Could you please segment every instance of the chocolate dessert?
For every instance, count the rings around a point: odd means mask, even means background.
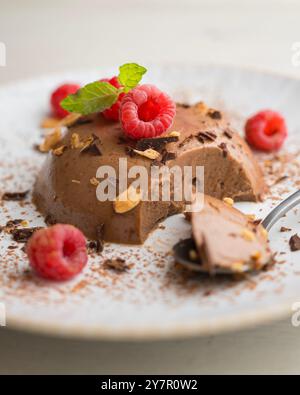
[[[216,268],[221,269],[229,270],[233,272],[242,272],[250,270],[259,270],[271,261],[272,254],[268,244],[268,239],[267,232],[263,227],[241,212],[228,204],[209,196],[205,196],[204,201],[204,206],[201,211],[192,213],[191,217],[193,237],[201,262],[212,274]]]
[[[128,169],[135,165],[144,166],[149,172],[153,164],[171,166],[205,166],[205,193],[218,199],[229,197],[237,201],[260,201],[265,191],[265,185],[261,171],[247,144],[231,127],[224,114],[218,111],[209,109],[201,103],[193,106],[177,105],[176,115],[172,128],[159,137],[134,141],[125,137],[120,124],[107,120],[100,114],[79,118],[74,124],[69,126],[64,136],[56,142],[55,148],[49,154],[36,182],[34,190],[34,202],[40,211],[54,222],[73,224],[83,231],[87,237],[97,241],[97,229],[103,226],[103,240],[112,242],[137,244],[144,242],[150,232],[160,220],[184,210],[185,202],[163,201],[141,201],[138,196],[125,207],[117,207],[116,202],[97,200],[96,189],[99,182],[96,177],[97,169],[101,166],[112,166],[118,175],[119,158],[128,158]],[[216,230],[226,224],[228,216],[237,217],[230,227],[234,233],[238,227],[249,227],[248,223],[231,208],[226,207],[220,219],[215,224]],[[247,260],[251,254],[261,246],[256,243],[245,243],[241,236],[236,239],[228,235],[228,241],[234,244],[236,240],[241,241],[241,249],[249,246],[241,256]],[[209,248],[207,258],[209,262],[226,265],[226,257],[220,259],[218,250],[213,254]],[[193,223],[197,222],[201,215],[213,218],[215,208],[194,215]],[[220,209],[223,204],[211,199],[212,204]],[[199,238],[202,231],[194,229]]]

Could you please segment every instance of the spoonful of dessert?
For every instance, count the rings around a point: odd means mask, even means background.
[[[190,270],[212,274],[225,274],[242,273],[259,270],[266,266],[272,259],[272,253],[269,246],[268,239],[268,232],[275,223],[294,207],[300,203],[300,191],[297,191],[286,199],[270,212],[267,216],[261,223],[257,223],[254,219],[226,203],[217,199],[205,195],[202,211],[191,212],[192,238],[180,241],[173,248],[175,261]]]

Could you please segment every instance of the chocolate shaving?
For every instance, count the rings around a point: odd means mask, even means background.
[[[226,158],[228,153],[228,151],[226,143],[222,142],[219,146],[219,148],[221,148],[223,153],[223,157]]]
[[[91,140],[90,144],[85,145],[81,150],[80,152],[83,153],[88,153],[94,156],[100,156],[102,155],[101,146],[101,142],[98,136],[97,136],[93,134],[92,136],[93,140]]]
[[[155,166],[160,167],[162,164],[162,162],[156,159],[154,160],[153,160],[150,166],[152,167]]]
[[[129,147],[125,147],[125,151],[126,155],[127,155],[132,158],[132,157],[136,156],[136,153],[135,153],[133,148]]]
[[[289,232],[293,229],[289,228],[283,226],[280,228],[280,232]]]
[[[276,180],[275,181],[272,185],[273,186],[278,184],[287,179],[289,178],[287,177],[289,176],[285,175],[280,177]]]
[[[12,232],[12,236],[14,241],[22,243],[26,243],[30,238],[33,234],[35,232],[38,230],[42,229],[42,227],[32,227],[34,228],[30,228],[14,229]]]
[[[178,136],[165,136],[167,137],[152,138],[142,139],[138,141],[135,148],[140,151],[144,151],[151,148],[159,152],[161,152],[165,147],[165,145],[171,143],[176,142],[180,139],[179,138]]]
[[[96,227],[96,238],[98,238],[94,241],[95,245],[95,248],[96,252],[100,253],[103,251],[104,247],[103,239],[104,235],[104,224],[101,224]]]
[[[228,138],[228,139],[232,139],[233,136],[231,132],[227,130],[224,131],[224,136]]]
[[[193,139],[194,136],[192,134],[187,137],[180,143],[178,147],[180,148],[184,146],[186,144]]]
[[[220,111],[214,110],[213,111],[209,111],[207,115],[211,118],[215,120],[219,120],[222,119],[222,115]]]
[[[10,220],[7,222],[5,227],[10,227],[17,226],[23,222],[23,219],[13,219],[15,220]]]
[[[26,199],[28,195],[29,191],[27,190],[28,191],[20,192],[7,192],[3,194],[2,199],[6,201],[21,201]]]
[[[15,245],[11,245],[6,248],[9,250],[14,250],[18,248],[19,247]]]
[[[94,251],[98,253],[101,253],[103,250],[103,245],[99,240],[95,241],[93,240],[88,243],[88,248],[90,251]]]
[[[191,105],[184,103],[177,103],[177,106],[182,108],[187,109],[191,107]]]
[[[214,133],[209,131],[205,131],[203,132],[199,132],[196,136],[197,139],[202,143],[206,142],[204,141],[209,141],[214,142],[217,137],[218,136]]]
[[[13,220],[9,220],[6,224],[6,225],[1,227],[1,230],[5,231],[6,233],[11,234],[15,228],[23,222],[23,220],[21,219],[15,219]]]
[[[296,234],[294,235],[290,238],[289,243],[291,251],[296,251],[300,250],[300,239],[298,235]]]
[[[109,259],[105,260],[104,265],[105,268],[114,270],[118,272],[124,272],[128,270],[129,268],[124,259],[120,258],[115,258],[117,259]]]
[[[166,151],[165,149],[162,154],[161,163],[165,164],[167,161],[174,160],[176,157],[176,153]]]

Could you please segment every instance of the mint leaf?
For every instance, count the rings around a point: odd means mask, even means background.
[[[120,83],[120,84],[124,86],[124,91],[127,92],[136,87],[141,80],[144,74],[146,73],[147,69],[135,63],[128,63],[119,67],[119,74],[118,79]]]
[[[101,112],[109,108],[117,101],[120,91],[116,88],[107,82],[94,81],[96,82],[87,84],[76,93],[68,96],[60,103],[63,108],[68,111],[78,113],[85,115],[97,112]]]

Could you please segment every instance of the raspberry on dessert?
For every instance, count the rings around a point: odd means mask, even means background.
[[[27,252],[29,259],[31,265],[39,275],[47,279],[61,281],[70,279],[80,272],[86,264],[88,259],[85,236],[78,229],[71,225],[66,225],[58,224],[48,228],[36,231],[30,239],[27,245]]]
[[[75,94],[80,88],[80,86],[76,84],[71,84],[67,83],[60,86],[52,93],[50,101],[52,111],[54,116],[58,118],[63,118],[69,114],[69,112],[61,107],[60,102],[64,99],[69,95],[71,94]]]
[[[246,123],[245,127],[246,139],[249,144],[255,149],[268,152],[273,151],[279,150],[283,144],[287,136],[287,129],[285,121],[283,117],[277,112],[270,110],[261,111],[249,119]]]
[[[103,115],[106,119],[115,121],[119,121],[119,113],[121,102],[125,94],[121,93],[118,98],[117,102],[112,105],[112,107],[102,112]],[[106,79],[106,78],[100,80],[100,81],[109,83],[115,87],[117,88],[121,88],[122,87],[118,80],[119,79],[115,76],[110,79]]]
[[[137,87],[125,95],[121,103],[120,114],[120,120],[125,134],[134,139],[148,138],[158,136],[169,129],[172,124],[176,111],[176,106],[172,99],[165,93],[159,90],[155,85],[146,84]]]

